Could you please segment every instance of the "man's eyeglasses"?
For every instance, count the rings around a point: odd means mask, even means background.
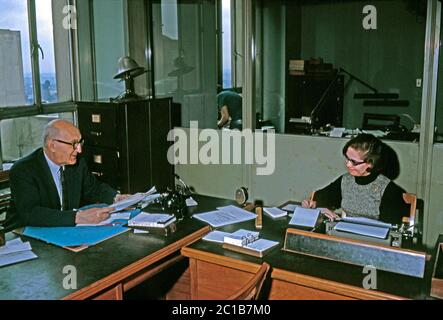
[[[356,166],[360,165],[364,163],[366,163],[366,161],[358,161],[348,158],[346,154],[344,155],[345,159],[345,162],[348,163],[348,162],[352,164],[351,165],[355,167]]]
[[[77,149],[79,145],[83,147],[84,141],[83,137],[81,140],[80,138],[80,141],[69,142],[57,139],[52,139],[54,140],[61,143],[68,145],[71,145],[74,151],[75,150]]]

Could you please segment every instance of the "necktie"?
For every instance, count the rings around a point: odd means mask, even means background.
[[[62,188],[62,210],[68,210],[68,195],[67,184],[65,180],[65,167],[63,166],[64,167],[60,167],[60,180]]]

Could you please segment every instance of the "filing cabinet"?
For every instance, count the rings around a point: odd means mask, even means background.
[[[83,149],[83,155],[86,159],[89,169],[98,179],[109,184],[123,193],[132,193],[145,191],[154,184],[159,191],[165,190],[168,186],[172,186],[174,182],[174,169],[167,159],[167,152],[172,143],[166,140],[168,133],[176,124],[180,123],[179,105],[173,104],[171,97],[162,99],[139,100],[127,102],[78,102],[78,124],[85,142]]]

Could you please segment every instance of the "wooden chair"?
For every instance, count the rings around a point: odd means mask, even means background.
[[[417,221],[416,220],[417,199],[417,198],[416,194],[408,193],[403,193],[403,199],[405,202],[406,203],[410,205],[410,208],[409,217],[404,217],[404,222],[408,222],[410,226],[415,225]]]
[[[264,262],[259,269],[252,279],[251,279],[235,293],[228,297],[227,296],[227,300],[257,300],[260,294],[263,284],[270,269],[270,265],[268,263]]]

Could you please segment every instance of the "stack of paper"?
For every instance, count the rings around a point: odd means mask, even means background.
[[[389,231],[392,226],[391,224],[386,223],[371,219],[360,217],[345,217],[339,222],[335,225],[334,229],[340,231],[353,233],[382,239],[386,238]]]
[[[320,213],[320,209],[319,208],[315,209],[310,209],[297,206],[291,219],[289,223],[290,225],[294,225],[302,227],[310,228],[314,228],[318,219]]]
[[[154,227],[163,228],[168,226],[176,221],[176,217],[174,215],[159,213],[152,213],[142,212],[132,219],[128,221],[128,226],[131,227],[150,227],[150,228]]]
[[[269,208],[268,208],[267,207],[263,209],[265,213],[269,216],[274,219],[286,216],[287,215],[287,211],[275,207]]]
[[[19,238],[6,242],[6,245],[0,247],[0,267],[20,262],[37,258],[37,256],[30,250],[32,250],[31,246],[29,242],[24,242]]]

